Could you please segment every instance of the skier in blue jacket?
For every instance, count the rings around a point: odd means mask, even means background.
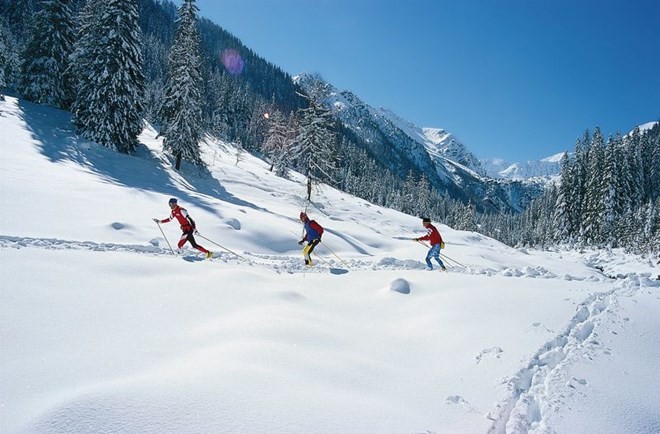
[[[300,220],[304,223],[305,233],[303,239],[299,241],[300,246],[307,240],[307,244],[303,250],[303,255],[305,260],[305,264],[309,266],[313,265],[311,258],[311,254],[317,244],[321,242],[321,237],[324,230],[315,220],[310,220],[305,212],[300,212]]]

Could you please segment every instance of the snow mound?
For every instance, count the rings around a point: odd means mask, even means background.
[[[396,279],[390,283],[389,288],[392,291],[404,294],[408,294],[411,292],[410,289],[410,285],[408,281],[404,279],[400,278]]]

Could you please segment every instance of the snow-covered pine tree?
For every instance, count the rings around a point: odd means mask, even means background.
[[[659,246],[653,246],[653,243],[656,237],[656,234],[659,230],[660,222],[658,216],[658,210],[653,201],[648,201],[643,209],[642,214],[644,218],[644,224],[640,231],[642,236],[644,251],[649,251],[658,250]]]
[[[421,217],[429,217],[425,215],[422,215],[416,202],[418,184],[413,169],[409,170],[403,185],[402,196],[403,201],[401,211],[407,214],[414,215]]]
[[[461,217],[462,218],[462,222],[461,226],[463,230],[472,231],[478,231],[478,227],[476,221],[475,208],[471,201],[469,201]]]
[[[331,183],[335,183],[334,176],[337,169],[338,152],[336,144],[336,136],[334,130],[334,124],[330,111],[324,107],[320,99],[320,90],[313,89],[308,96],[309,106],[299,110],[299,130],[292,154],[297,163],[298,168],[305,172],[309,172],[313,179]]]
[[[649,174],[650,182],[650,189],[649,196],[650,200],[656,200],[660,198],[660,121],[648,132],[648,139],[650,143],[650,154],[647,154],[646,158],[650,158],[651,162]]]
[[[431,199],[431,190],[430,183],[426,175],[424,173],[418,182],[416,190],[416,200],[418,211],[418,215],[426,216],[430,216],[432,208]]]
[[[70,106],[72,97],[71,81],[67,72],[69,57],[71,53],[75,36],[74,31],[74,24],[69,6],[70,0],[45,0],[33,20],[28,33],[28,40],[23,51],[18,87],[18,91],[27,99],[34,102],[66,109]]]
[[[586,208],[583,220],[582,233],[586,242],[592,245],[598,245],[602,243],[602,222],[604,187],[603,189],[604,165],[604,141],[600,128],[596,126],[591,142],[588,153],[588,163],[586,189]]]
[[[591,135],[588,129],[584,133],[582,139],[578,139],[575,146],[574,189],[572,193],[572,206],[571,215],[574,220],[573,222],[576,232],[576,240],[582,241],[583,221],[583,217],[586,212],[587,200],[586,201],[587,191],[587,181],[589,165],[589,150],[591,142]]]
[[[6,42],[5,31],[3,25],[2,20],[0,20],[0,101],[4,101],[4,95],[3,91],[7,84],[6,85],[5,73],[6,69],[5,65],[7,64],[8,58],[8,48]]]
[[[570,237],[574,230],[572,226],[572,219],[570,214],[571,210],[571,194],[573,190],[572,185],[574,181],[574,167],[569,158],[568,153],[565,153],[561,160],[561,182],[559,186],[557,200],[554,211],[554,219],[556,230],[553,238],[559,243],[565,243],[570,241]]]
[[[100,0],[87,0],[77,17],[77,35],[69,61],[69,68],[67,72],[72,81],[73,93],[73,98],[71,109],[73,115],[72,122],[81,133],[90,120],[91,114],[89,101],[90,93],[95,84],[91,76],[93,58],[92,52],[100,31],[99,26],[101,16],[103,12],[104,2]]]
[[[15,39],[17,47],[23,44],[27,38],[29,23],[34,15],[35,9],[35,0],[4,0],[0,2],[0,10],[7,21],[8,29]]]
[[[87,5],[81,29],[86,33],[80,36],[84,39],[74,52],[73,60],[78,63],[72,68],[81,75],[77,76],[76,93],[73,106],[73,119],[81,134],[86,138],[123,153],[131,153],[137,147],[137,138],[143,127],[142,113],[143,109],[144,81],[142,66],[141,32],[138,23],[138,13],[136,0],[91,0]]]
[[[295,130],[292,126],[291,121],[293,117],[285,118],[284,114],[278,110],[272,110],[272,113],[268,113],[269,126],[265,141],[262,146],[262,151],[267,159],[271,164],[270,171],[274,171],[279,176],[285,177],[288,171],[289,157],[290,150],[295,140]]]
[[[645,193],[644,189],[645,183],[644,177],[646,176],[644,158],[642,154],[642,141],[641,132],[637,126],[628,137],[627,155],[629,168],[630,172],[629,177],[629,190],[631,205],[632,209],[637,209],[643,206]]]
[[[204,108],[206,112],[206,118],[209,119],[209,126],[207,130],[210,134],[223,140],[230,140],[228,135],[229,131],[229,114],[227,109],[231,85],[226,73],[222,71],[213,71],[208,75],[205,96],[205,103]]]
[[[176,158],[175,168],[179,171],[182,159],[198,165],[202,163],[200,155],[199,143],[203,129],[202,104],[202,85],[200,43],[197,14],[198,10],[194,0],[184,0],[178,11],[179,15],[177,33],[169,55],[168,77],[165,89],[163,105],[161,111],[161,118],[163,122],[161,134],[164,138],[164,148]]]
[[[155,123],[159,123],[158,114],[162,105],[163,93],[165,86],[167,74],[168,50],[164,43],[158,38],[152,34],[146,34],[143,40],[143,71],[145,75],[145,92],[144,103],[145,109],[144,116],[150,122]]]
[[[617,141],[610,136],[605,150],[604,161],[604,170],[602,183],[603,187],[602,198],[602,216],[601,218],[603,242],[609,247],[617,247],[617,231],[616,229],[617,221],[622,213],[620,208],[618,199],[622,188],[617,149]]]

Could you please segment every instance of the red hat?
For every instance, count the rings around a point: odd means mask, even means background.
[[[308,220],[308,216],[307,215],[305,212],[301,212],[299,216],[299,217],[301,221],[305,221]]]

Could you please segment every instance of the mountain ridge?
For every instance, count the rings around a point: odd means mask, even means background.
[[[519,212],[525,209],[529,202],[543,193],[544,186],[542,182],[498,179],[488,177],[479,160],[452,134],[441,128],[421,128],[404,119],[390,110],[370,106],[351,91],[337,89],[317,74],[301,74],[293,77],[295,83],[308,91],[320,89],[320,99],[344,127],[353,133],[379,162],[405,178],[410,170],[426,175],[431,185],[442,194],[447,194],[456,199],[476,205],[478,209],[489,212],[511,211]]]

